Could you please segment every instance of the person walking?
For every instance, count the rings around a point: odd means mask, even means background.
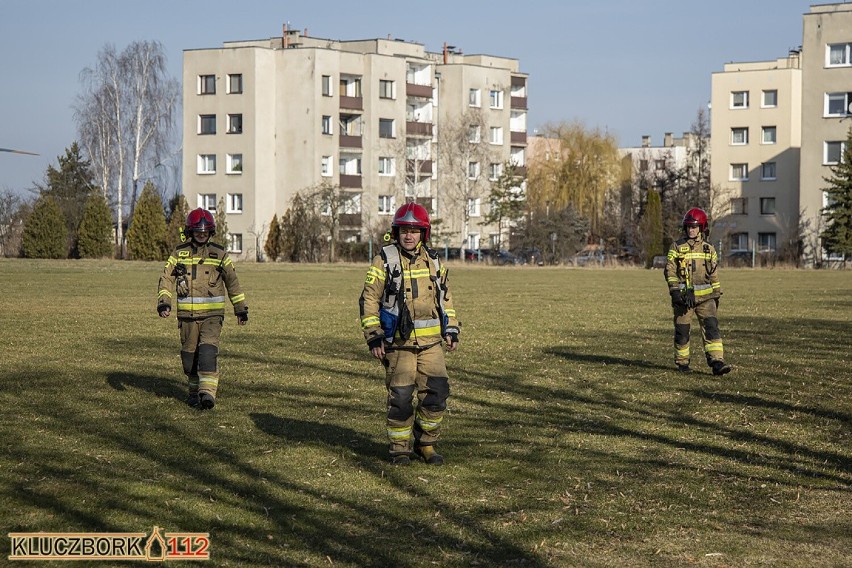
[[[173,299],[176,294],[177,317],[180,333],[182,366],[188,381],[188,397],[186,401],[189,406],[204,410],[214,408],[220,376],[218,362],[219,341],[224,319],[226,293],[234,309],[238,325],[245,325],[248,320],[248,308],[233,263],[223,246],[209,241],[216,231],[215,220],[209,211],[199,207],[188,214],[184,230],[187,240],[177,246],[168,259],[158,284],[157,311],[160,317],[169,318],[173,307]]]
[[[674,350],[676,368],[682,372],[690,372],[690,325],[694,315],[698,318],[701,327],[706,360],[714,375],[725,375],[733,369],[724,360],[723,345],[717,317],[717,312],[722,291],[718,276],[718,261],[716,251],[708,241],[708,219],[705,211],[699,208],[692,208],[685,215],[682,222],[684,237],[672,243],[667,255],[667,262],[664,274],[669,290],[674,316]]]
[[[382,362],[385,369],[387,393],[387,412],[386,423],[391,463],[408,466],[415,455],[431,465],[443,465],[444,459],[435,447],[440,437],[446,402],[450,394],[449,381],[442,344],[451,352],[458,348],[460,326],[448,285],[447,270],[439,261],[438,254],[425,244],[430,238],[431,226],[427,210],[419,204],[407,203],[398,209],[393,218],[389,244],[383,247],[369,267],[360,300],[361,327],[371,355]]]

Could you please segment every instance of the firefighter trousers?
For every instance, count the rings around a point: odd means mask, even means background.
[[[442,343],[421,350],[409,349],[394,349],[387,352],[383,361],[386,371],[387,401],[387,432],[391,456],[412,451],[411,443],[412,435],[415,444],[421,446],[434,445],[439,439],[444,412],[447,406],[446,402],[450,393],[445,360]]]
[[[698,318],[701,327],[704,351],[707,364],[712,367],[712,361],[723,360],[723,346],[717,316],[717,306],[715,300],[711,299],[699,303],[692,309],[678,305],[674,306],[674,347],[675,363],[679,365],[688,365],[690,360],[690,325],[694,315]]]
[[[189,395],[207,393],[215,398],[219,381],[218,356],[219,340],[222,328],[223,316],[211,316],[202,319],[194,320],[179,320],[179,324],[181,344],[181,356],[184,372],[188,379]]]

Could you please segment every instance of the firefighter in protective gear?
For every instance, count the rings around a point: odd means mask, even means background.
[[[450,389],[442,343],[448,351],[455,351],[459,343],[459,324],[448,285],[447,270],[439,261],[438,254],[427,246],[431,228],[428,212],[420,204],[408,203],[397,210],[392,222],[391,240],[372,261],[360,299],[361,327],[372,356],[380,360],[385,368],[387,393],[387,431],[391,461],[398,465],[407,465],[415,455],[432,465],[443,465],[443,457],[436,452],[435,446],[439,438]]]
[[[184,230],[187,240],[177,246],[168,259],[158,285],[157,310],[160,317],[167,318],[176,304],[181,343],[181,356],[184,372],[188,379],[189,395],[186,403],[195,408],[209,409],[214,407],[219,380],[218,355],[219,339],[224,319],[226,294],[232,304],[239,326],[248,322],[248,308],[233,263],[223,246],[208,241],[215,233],[215,220],[209,211],[199,208],[189,213]]]
[[[724,362],[723,346],[717,316],[717,311],[722,293],[717,271],[718,265],[717,253],[711,244],[706,240],[708,235],[708,217],[701,208],[692,208],[685,215],[682,222],[684,237],[672,243],[667,255],[667,263],[664,274],[669,290],[674,316],[674,340],[675,364],[680,372],[690,372],[690,326],[693,316],[697,316],[701,327],[706,361],[714,375],[723,375],[731,371],[731,366]]]

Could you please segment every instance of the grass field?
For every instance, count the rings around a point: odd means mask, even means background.
[[[224,566],[851,566],[852,555],[852,271],[723,270],[720,323],[732,374],[716,379],[704,364],[698,330],[693,327],[693,375],[673,372],[671,314],[662,272],[636,269],[582,269],[451,267],[450,278],[463,327],[460,351],[448,355],[452,391],[441,446],[447,466],[395,468],[386,462],[383,377],[379,363],[369,358],[359,330],[357,304],[366,266],[237,265],[251,309],[249,325],[239,328],[231,315],[223,332],[220,365],[223,376],[216,409],[203,413],[185,407],[176,321],[158,319],[154,307],[160,263],[0,260],[0,285],[6,294],[0,333],[0,525],[3,560],[9,554],[8,532],[150,532],[155,525],[166,531],[210,532],[212,564]]]

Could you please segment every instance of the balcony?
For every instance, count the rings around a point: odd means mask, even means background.
[[[511,86],[514,87],[525,87],[527,81],[526,77],[516,76],[512,76],[511,79]]]
[[[512,96],[510,102],[510,109],[518,109],[527,110],[527,97],[518,97]]]
[[[432,137],[433,133],[433,124],[431,123],[424,122],[406,121],[406,132],[408,136]]]
[[[425,174],[431,177],[432,173],[432,160],[421,160],[407,159],[407,170],[409,173],[413,173],[415,169],[415,163],[419,164],[419,174]]]
[[[520,132],[510,131],[510,140],[511,144],[516,144],[527,145],[527,132]]]
[[[339,137],[339,143],[340,147],[362,149],[362,136],[346,135],[341,134]]]
[[[363,110],[363,98],[361,97],[340,96],[340,108],[344,109],[355,110]]]
[[[340,186],[343,188],[362,188],[362,175],[340,174]]]
[[[406,83],[406,96],[425,98],[432,98],[432,89],[431,85],[419,85],[410,83]]]
[[[527,176],[527,167],[525,166],[515,166],[514,169],[514,176],[518,178],[526,178]]]
[[[361,223],[361,213],[355,213],[353,214],[341,214],[339,217],[339,222],[341,227],[360,227]]]

